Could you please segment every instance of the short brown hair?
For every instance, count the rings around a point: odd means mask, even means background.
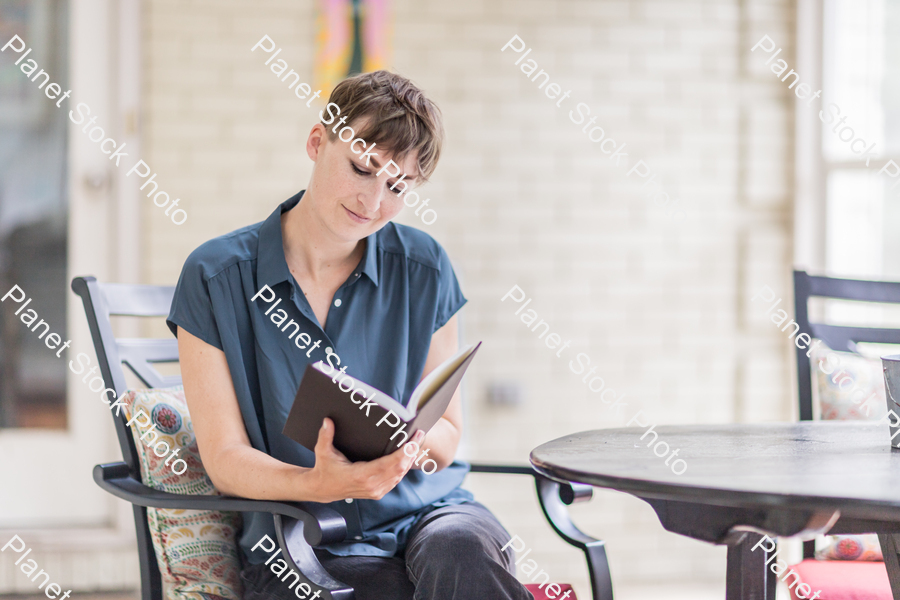
[[[346,125],[365,121],[362,131],[355,131],[356,137],[361,138],[369,145],[374,143],[382,146],[393,154],[396,161],[401,161],[411,152],[417,152],[418,180],[426,181],[435,169],[439,158],[444,134],[440,109],[409,80],[399,75],[382,70],[352,76],[340,82],[331,93],[329,100],[340,108],[340,115],[347,118]],[[337,137],[331,125],[325,125],[330,141]]]

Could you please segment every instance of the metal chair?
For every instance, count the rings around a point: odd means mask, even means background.
[[[354,590],[330,576],[316,558],[312,548],[342,541],[346,536],[346,524],[340,515],[323,504],[304,502],[277,502],[222,496],[195,496],[167,493],[150,488],[142,483],[138,453],[123,414],[118,417],[111,411],[124,462],[96,465],[92,474],[96,483],[106,491],[133,504],[141,574],[141,600],[163,600],[161,577],[147,523],[147,507],[174,509],[267,512],[274,515],[277,540],[289,565],[301,575],[301,581],[322,589],[323,599],[353,600]],[[119,395],[126,391],[124,363],[146,387],[169,387],[182,383],[179,376],[162,377],[154,364],[178,362],[177,339],[118,339],[113,335],[110,316],[164,317],[169,313],[175,287],[108,283],[100,283],[92,276],[73,278],[72,289],[82,300],[104,383]],[[591,499],[591,486],[555,482],[540,475],[527,466],[481,465],[472,464],[471,472],[533,476],[542,510],[553,530],[567,542],[583,551],[587,558],[593,600],[614,600],[604,541],[583,534],[571,520],[564,505]]]
[[[795,321],[799,326],[799,331],[821,340],[832,350],[856,352],[856,343],[862,342],[892,344],[900,344],[900,329],[878,328],[832,325],[809,321],[808,300],[814,297],[879,303],[900,304],[900,282],[891,282],[845,279],[809,275],[806,271],[794,271]],[[798,395],[800,420],[813,420],[812,383],[812,368],[805,349],[796,348],[796,358],[798,373]],[[893,585],[900,587],[900,564],[897,553],[900,536],[891,534],[879,534],[886,567]],[[810,541],[803,544],[803,559],[814,558],[816,542]]]
[[[855,351],[855,344],[860,342],[900,344],[900,329],[839,326],[810,322],[808,314],[808,300],[815,297],[885,303],[900,304],[900,282],[886,282],[832,278],[820,276],[812,276],[803,271],[794,271],[795,309],[795,321],[800,327],[799,331],[821,340],[835,351]],[[813,420],[811,369],[805,350],[796,348],[800,414],[800,420]]]

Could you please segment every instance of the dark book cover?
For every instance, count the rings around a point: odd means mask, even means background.
[[[352,461],[370,461],[397,450],[420,429],[427,432],[443,415],[480,345],[465,348],[437,367],[422,380],[413,392],[407,407],[384,393],[355,378],[341,373],[321,361],[307,366],[282,433],[310,450],[314,450],[324,417],[331,418],[335,425],[334,446]],[[350,381],[354,386],[348,389]]]

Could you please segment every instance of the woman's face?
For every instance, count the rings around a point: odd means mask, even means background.
[[[307,142],[307,150],[310,158],[315,163],[304,202],[309,198],[313,202],[311,207],[324,226],[339,238],[347,242],[360,240],[379,230],[403,208],[404,183],[408,183],[410,191],[414,186],[417,171],[415,154],[406,156],[400,165],[400,176],[389,176],[397,170],[392,166],[376,177],[377,172],[392,159],[392,154],[380,151],[378,145],[371,150],[376,156],[360,161],[361,151],[358,155],[351,150],[351,142],[344,142],[337,138],[329,140],[324,126],[320,123],[313,127]],[[402,177],[403,172],[408,176],[393,189],[389,189]],[[362,145],[357,142],[355,149],[360,150]]]

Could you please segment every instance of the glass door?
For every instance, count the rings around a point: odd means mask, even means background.
[[[122,43],[139,44],[138,26],[130,24],[127,35],[120,33],[127,18],[139,25],[132,2],[84,3],[65,0],[1,0],[0,5],[0,46],[17,36],[31,52],[17,42],[0,54],[0,297],[15,292],[0,304],[0,412],[0,534],[19,534],[38,552],[52,544],[56,557],[74,564],[102,540],[111,548],[134,550],[124,533],[134,536],[127,522],[128,506],[106,495],[92,480],[92,468],[99,463],[121,460],[107,406],[67,366],[82,352],[97,364],[81,303],[68,286],[73,275],[93,274],[103,281],[122,281],[114,269],[126,251],[117,251],[134,232],[123,226],[121,178],[99,146],[68,118],[79,102],[87,103],[107,131],[138,149],[134,136],[121,137],[123,100],[128,90],[121,89],[118,67],[136,79],[139,68],[122,60]],[[49,83],[57,83],[72,96],[64,100],[50,98]],[[0,594],[4,593],[4,577],[12,573],[0,573]],[[49,82],[38,71],[49,73]]]
[[[9,0],[0,3],[0,38],[3,44],[16,39],[0,56],[0,297],[17,287],[23,292],[13,291],[0,306],[0,428],[66,429],[66,364],[51,352],[44,339],[53,332],[63,339],[66,333],[68,191],[67,186],[67,114],[45,95],[43,75],[34,83],[25,72],[31,66],[16,49],[26,44],[33,50],[29,53],[62,89],[68,89],[68,17],[67,4],[59,0],[44,2]],[[22,308],[27,299],[15,302],[25,294],[33,299],[29,308]],[[51,328],[39,325],[41,319]]]

